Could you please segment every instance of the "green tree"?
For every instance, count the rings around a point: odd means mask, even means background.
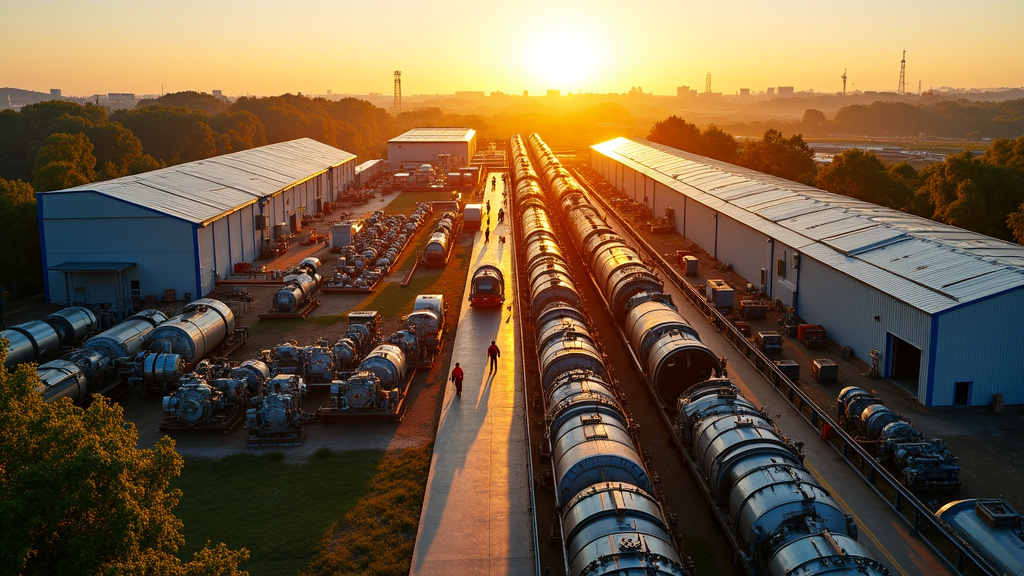
[[[910,203],[910,195],[902,182],[893,177],[884,163],[875,154],[854,148],[846,150],[833,158],[832,162],[824,167],[818,172],[815,185],[827,191],[897,209],[903,209]]]
[[[4,230],[5,234],[0,234],[0,282],[17,281],[21,293],[33,294],[43,287],[36,200],[32,186],[26,182],[0,179],[0,230]]]
[[[1019,209],[1024,200],[1024,173],[1019,169],[987,163],[967,150],[958,154],[947,156],[944,162],[928,166],[921,171],[920,177],[923,182],[916,192],[915,206],[919,208],[926,205],[931,207],[931,214],[926,214],[935,220],[965,227],[976,232],[1003,239],[1012,239],[1012,233],[1007,224],[1009,215]],[[970,214],[971,210],[981,210],[979,214]]]
[[[708,157],[730,163],[736,163],[738,156],[738,143],[732,135],[724,131],[715,124],[711,124],[701,133],[701,144],[702,154]]]
[[[81,133],[74,134],[56,133],[47,137],[45,145],[38,151],[33,172],[33,187],[40,192],[67,188],[91,182],[96,180],[95,168],[97,161],[93,153],[93,145],[85,134]]]
[[[694,124],[688,122],[677,116],[673,115],[666,119],[658,122],[652,127],[647,137],[650,141],[693,153],[702,154],[702,140],[699,128]]]
[[[1024,135],[1015,139],[1010,139],[1002,138],[994,140],[982,156],[982,161],[992,165],[1009,167],[1024,171]]]
[[[174,441],[164,436],[153,449],[137,449],[138,435],[133,424],[124,421],[122,408],[97,394],[87,410],[76,406],[67,398],[47,404],[38,390],[41,385],[33,365],[23,365],[12,375],[3,366],[7,345],[0,345],[0,435],[0,573],[29,575],[74,574],[141,574],[243,576],[237,565],[249,558],[247,550],[231,551],[223,545],[202,550],[186,563],[173,555],[183,543],[180,521],[172,514],[181,492],[169,488],[169,480],[181,472],[183,460],[174,450]]]
[[[749,142],[745,145],[740,155],[739,163],[748,168],[810,185],[814,183],[817,169],[814,160],[814,151],[807,145],[800,134],[785,138],[778,130],[768,129],[761,140]]]

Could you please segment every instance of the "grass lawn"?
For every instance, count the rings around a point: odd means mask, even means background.
[[[326,533],[345,517],[375,486],[370,482],[379,472],[383,451],[334,452],[323,448],[302,465],[284,463],[282,453],[244,454],[219,459],[187,458],[182,475],[172,483],[184,493],[175,513],[184,523],[183,531],[187,544],[180,553],[181,558],[188,558],[208,540],[226,543],[231,549],[248,548],[251,559],[241,567],[254,576],[283,576],[300,574],[312,561]]]

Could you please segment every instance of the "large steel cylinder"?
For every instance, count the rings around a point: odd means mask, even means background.
[[[172,383],[178,380],[184,372],[184,362],[181,356],[177,354],[162,352],[155,353],[144,353],[141,364],[142,366],[142,375],[144,382],[148,384],[159,383]]]
[[[38,367],[37,372],[41,383],[40,389],[46,402],[55,402],[65,397],[70,398],[72,402],[79,402],[87,396],[88,392],[86,376],[78,366],[71,362],[63,359],[58,359],[46,363]]]
[[[1024,574],[1024,517],[1016,512],[1004,499],[970,499],[951,502],[939,509],[936,515],[950,526],[980,553],[1000,574],[1015,575]]]
[[[46,317],[44,321],[54,327],[62,343],[67,345],[80,341],[90,334],[96,331],[98,327],[98,321],[94,312],[88,308],[80,306],[72,306],[61,310]]]
[[[166,351],[180,354],[185,363],[196,363],[217,348],[234,332],[234,316],[229,306],[218,300],[203,298],[195,301],[184,307],[179,314],[154,329],[150,335],[149,350],[154,351]]]
[[[659,504],[651,495],[628,483],[603,482],[591,486],[576,496],[567,504],[562,523],[571,574],[647,574],[663,576],[685,576],[690,574],[683,566],[673,543],[672,534]]]
[[[849,536],[825,532],[803,536],[787,543],[776,551],[768,561],[768,573],[772,575],[790,575],[841,576],[851,574],[859,576],[890,576],[890,571],[873,559],[865,547]]]
[[[380,344],[361,361],[357,369],[371,372],[379,378],[381,387],[387,389],[398,386],[404,379],[407,369],[407,361],[404,353],[400,347],[392,344]]]
[[[167,317],[164,313],[157,310],[146,310],[134,315],[117,325],[88,340],[82,345],[82,349],[94,349],[100,351],[110,359],[130,357],[142,349],[144,343],[157,326],[167,321]]]
[[[559,504],[566,503],[587,487],[602,481],[624,482],[632,484],[650,492],[654,489],[642,460],[636,450],[625,419],[622,415],[596,410],[576,418],[562,419],[559,429],[550,429],[556,489],[556,497]]]
[[[49,324],[43,321],[33,320],[12,327],[0,332],[0,337],[9,340],[7,359],[4,364],[8,370],[12,370],[19,364],[26,362],[43,362],[55,357],[60,352],[60,339],[54,328]]]

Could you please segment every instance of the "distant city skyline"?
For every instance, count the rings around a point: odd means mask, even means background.
[[[657,95],[675,95],[679,85],[703,92],[709,71],[712,91],[730,95],[746,88],[757,94],[769,87],[793,86],[797,92],[841,93],[843,71],[847,71],[847,91],[896,92],[903,50],[907,50],[906,92],[943,87],[987,89],[1024,87],[1024,37],[1017,29],[1024,18],[1022,0],[983,0],[971,3],[949,0],[915,1],[733,0],[523,1],[511,5],[493,0],[394,0],[385,3],[315,0],[282,3],[269,0],[182,0],[168,4],[111,0],[85,3],[68,0],[39,0],[35,2],[8,2],[0,8],[0,30],[5,40],[0,86],[82,97],[113,92],[143,94],[221,90],[225,95],[332,94],[391,94],[394,70],[402,70],[404,96],[473,92],[542,95],[547,92],[626,93],[632,86]]]

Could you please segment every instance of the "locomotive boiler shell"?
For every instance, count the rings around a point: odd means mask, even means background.
[[[156,310],[146,310],[132,316],[115,326],[84,342],[81,348],[98,350],[111,359],[132,356],[142,349],[147,340],[158,326],[166,322],[168,318],[164,313]]]
[[[597,484],[576,495],[567,505],[562,519],[570,574],[657,574],[667,576],[682,576],[687,574],[673,545],[671,531],[666,524],[659,504],[649,494],[635,486],[625,483],[606,482]],[[598,558],[615,558],[615,562],[602,571],[589,572],[596,568],[592,562]]]
[[[214,350],[233,333],[235,322],[234,316],[229,306],[218,300],[203,298],[195,301],[184,307],[180,313],[152,331],[150,351],[171,351],[181,355],[185,363],[196,363]]]
[[[12,370],[19,364],[26,362],[36,362],[49,360],[57,355],[60,350],[60,339],[52,326],[43,321],[33,320],[12,327],[0,333],[0,338],[4,338],[9,341],[7,358],[4,365],[8,370]]]

